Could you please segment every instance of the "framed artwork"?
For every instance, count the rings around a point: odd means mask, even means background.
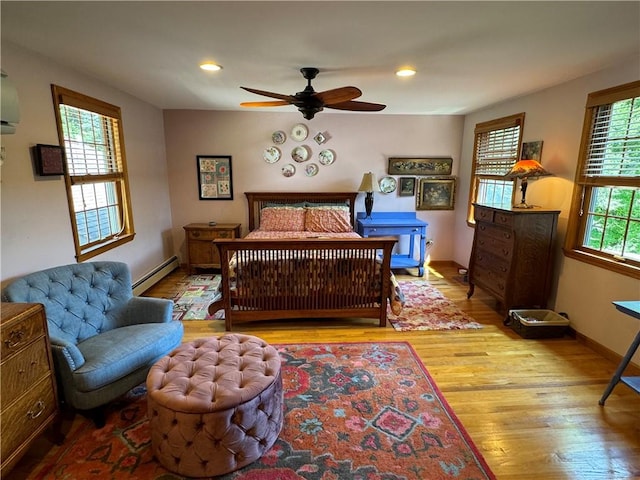
[[[451,175],[453,158],[447,157],[388,157],[388,174],[393,175]]]
[[[419,178],[418,193],[416,203],[416,210],[454,210],[455,188],[455,178],[448,178],[444,179],[438,178]]]
[[[203,155],[197,155],[197,168],[199,192],[199,198],[202,200],[233,200],[232,179],[232,156]]]
[[[64,164],[63,151],[61,147],[53,145],[38,144],[34,147],[37,174],[43,176],[64,175]]]
[[[411,177],[400,177],[399,181],[399,185],[398,196],[415,196],[415,178]]]
[[[541,161],[541,154],[543,143],[543,141],[535,141],[533,142],[524,142],[522,145],[521,156],[521,160],[527,159],[531,159],[535,160],[539,162]]]

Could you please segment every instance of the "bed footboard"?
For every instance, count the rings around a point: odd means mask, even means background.
[[[377,318],[379,326],[385,327],[387,318],[387,302],[390,290],[390,258],[396,239],[392,237],[375,237],[351,239],[325,239],[319,238],[268,240],[254,240],[242,239],[213,241],[220,251],[222,280],[221,284],[222,300],[211,305],[209,309],[211,314],[222,308],[225,314],[225,328],[229,331],[237,323],[276,319],[301,318]]]

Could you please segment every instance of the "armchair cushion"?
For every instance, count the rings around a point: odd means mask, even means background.
[[[157,360],[176,347],[174,340],[176,331],[180,329],[180,338],[182,335],[181,322],[171,322],[166,324],[146,324],[134,325],[118,328],[90,338],[78,344],[78,348],[84,356],[85,362],[82,366],[73,372],[74,384],[79,391],[86,392],[101,388],[118,380],[133,371],[143,367],[150,368]]]

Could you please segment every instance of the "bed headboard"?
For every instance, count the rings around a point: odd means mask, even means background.
[[[359,192],[245,192],[248,202],[249,224],[249,231],[255,230],[260,224],[260,213],[262,208],[268,204],[276,203],[279,204],[295,204],[304,202],[343,205],[347,205],[350,210],[351,225],[355,226],[355,199]]]

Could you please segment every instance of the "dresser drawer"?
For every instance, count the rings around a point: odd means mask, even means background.
[[[493,272],[493,276],[498,276],[506,278],[508,275],[511,263],[509,260],[495,255],[487,251],[479,250],[476,255],[476,266],[481,269]]]
[[[9,322],[1,328],[1,341],[0,354],[3,361],[5,361],[11,356],[38,337],[45,335],[44,319],[41,311],[33,316],[28,316],[16,321]]]
[[[497,211],[494,216],[494,220],[493,220],[495,224],[507,227],[513,227],[515,218],[513,214]]]
[[[18,447],[46,422],[50,419],[51,415],[55,413],[57,408],[51,376],[43,379],[22,395],[24,396],[0,414],[0,420],[2,427],[2,435],[0,439],[1,449],[1,454],[3,461]]]
[[[45,337],[42,336],[18,354],[3,362],[2,367],[1,400],[3,408],[7,408],[20,396],[40,379],[50,374],[51,367],[49,364],[48,349]]]
[[[506,277],[497,273],[493,270],[484,270],[480,269],[474,271],[472,282],[477,283],[500,299],[504,298],[507,290]]]
[[[474,208],[474,220],[477,222],[482,222],[493,223],[494,217],[494,210],[486,208],[476,205]]]
[[[233,230],[189,230],[188,233],[188,239],[194,240],[207,241],[217,239],[233,239],[235,235]]]
[[[514,243],[514,234],[512,231],[483,224],[476,225],[476,242],[479,249],[489,251],[498,256],[508,259],[512,258]]]

